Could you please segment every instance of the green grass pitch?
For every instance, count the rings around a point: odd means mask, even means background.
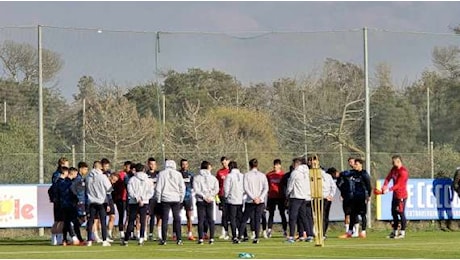
[[[387,232],[370,230],[366,239],[353,238],[349,239],[338,239],[339,232],[330,233],[324,247],[315,247],[314,243],[298,242],[291,244],[286,243],[284,238],[278,235],[268,239],[262,239],[258,245],[247,242],[233,245],[230,241],[216,239],[215,245],[204,244],[200,246],[193,241],[184,241],[184,246],[177,246],[172,240],[165,246],[159,246],[155,241],[147,241],[143,247],[138,246],[136,241],[130,241],[128,248],[121,246],[116,240],[111,247],[103,247],[99,244],[95,244],[91,247],[79,246],[51,246],[46,238],[22,239],[0,239],[0,259],[9,258],[35,259],[40,258],[67,259],[71,258],[86,259],[96,258],[109,259],[167,258],[194,259],[237,259],[240,252],[248,252],[254,254],[256,259],[283,258],[354,258],[452,258],[459,258],[460,232],[429,231],[413,232],[408,232],[405,239],[397,240],[386,238]]]

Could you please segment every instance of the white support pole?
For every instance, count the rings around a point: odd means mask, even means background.
[[[343,149],[343,144],[339,144],[340,160],[340,165],[341,169],[340,167],[341,170],[339,171],[344,171],[344,164]]]
[[[250,171],[249,162],[249,158],[248,153],[247,144],[246,142],[244,143],[245,153],[246,165],[248,173]]]
[[[164,161],[166,157],[165,152],[165,137],[164,133],[165,129],[165,124],[166,120],[165,119],[166,115],[165,110],[165,96],[163,93],[162,98],[162,110],[163,114],[162,123],[162,142],[162,151],[163,161]]]
[[[7,103],[8,102],[4,101],[4,122],[6,125],[7,121],[7,111],[6,113],[7,107]]]
[[[38,96],[39,102],[38,106],[39,120],[39,128],[38,126],[39,131],[38,135],[39,151],[39,163],[38,167],[39,173],[39,184],[44,184],[44,127],[44,123],[43,112],[44,114],[43,105],[43,70],[42,47],[42,30],[41,25],[38,25],[38,84]],[[44,236],[44,228],[39,228],[39,236]]]
[[[430,90],[428,85],[427,88],[427,93],[426,91],[427,99],[427,124],[426,128],[427,134],[427,146],[428,151],[430,151],[431,135],[431,130],[430,123],[431,125],[430,118]]]
[[[363,30],[364,55],[364,71],[365,101],[365,155],[366,159],[365,162],[367,171],[372,175],[371,169],[370,146],[370,97],[368,69],[368,29],[365,27]],[[367,205],[367,226],[370,227],[372,226],[371,201]]]
[[[72,166],[75,167],[76,167],[76,166],[75,162],[76,164],[75,149],[75,145],[73,145],[71,146],[72,154]]]
[[[82,110],[82,159],[85,163],[86,161],[86,98],[83,98],[82,103],[83,101]]]
[[[155,43],[155,82],[157,86],[157,98],[158,116],[158,120],[162,122],[160,123],[159,128],[159,136],[160,142],[159,142],[162,158],[162,163],[164,166],[165,158],[165,146],[164,142],[165,112],[165,101],[164,90],[163,92],[160,88],[159,76],[160,77],[159,63],[160,45],[160,32],[156,32]],[[162,101],[160,101],[160,96],[162,96]]]
[[[430,155],[431,171],[431,178],[434,179],[434,144],[431,140],[430,145]]]
[[[306,104],[305,95],[305,91],[302,91],[303,110],[303,118],[304,142],[304,150],[305,156],[308,156],[307,136],[307,128],[306,123],[307,125],[306,118]]]

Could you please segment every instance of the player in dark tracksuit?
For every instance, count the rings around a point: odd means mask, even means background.
[[[353,158],[349,158],[348,163],[351,168],[350,170],[346,170],[340,173],[339,177],[337,177],[336,184],[340,191],[342,200],[342,206],[345,217],[344,221],[345,225],[345,232],[347,232],[349,228],[351,211],[351,200],[352,194],[351,189],[352,189],[350,180],[353,168],[355,163],[355,159]],[[354,231],[357,232],[358,226],[357,224]],[[358,224],[358,221],[354,222]]]
[[[74,203],[74,212],[72,222],[74,229],[75,234],[79,241],[79,243],[83,243],[84,241],[81,234],[80,228],[82,223],[86,222],[87,202],[85,180],[84,179],[88,171],[88,165],[84,162],[79,162],[78,169],[70,168],[70,172],[72,183],[70,189],[73,194],[75,200]]]
[[[63,237],[62,233],[62,229],[63,221],[61,211],[58,203],[53,203],[53,214],[54,222],[51,229],[51,239],[52,245],[55,245],[62,244]],[[51,183],[53,184],[56,183],[59,178],[61,174],[61,172],[60,168],[63,167],[69,167],[69,161],[66,157],[61,157],[58,161],[58,165],[56,170],[52,175]]]
[[[371,191],[370,176],[367,171],[363,169],[363,161],[360,159],[355,159],[355,166],[352,172],[351,177],[351,204],[351,208],[350,223],[349,230],[343,235],[339,238],[348,238],[352,236],[353,232],[353,226],[358,218],[356,217],[361,216],[362,224],[362,230],[359,234],[359,237],[366,238],[367,210],[367,204],[371,195]]]
[[[79,244],[79,240],[76,236],[73,228],[71,224],[75,217],[76,213],[76,204],[77,198],[71,191],[72,180],[69,177],[69,169],[65,167],[61,167],[62,172],[60,178],[56,182],[56,188],[57,200],[63,215],[64,222],[63,231],[63,245],[69,244],[71,242],[66,239],[68,232],[72,239],[74,244]]]
[[[192,241],[196,240],[192,233],[192,220],[193,210],[192,193],[193,187],[194,173],[189,170],[189,164],[187,160],[185,159],[181,159],[180,163],[181,167],[179,171],[182,175],[185,183],[186,189],[184,200],[182,204],[186,212],[187,224],[187,234],[188,240],[192,240]]]
[[[156,218],[157,234],[158,237],[161,241],[161,226],[162,208],[161,203],[157,203],[155,199],[155,193],[149,201],[149,231],[148,240],[155,240],[153,235],[155,224],[155,220]],[[151,157],[147,159],[147,168],[146,173],[153,183],[154,188],[157,182],[159,171],[157,170],[157,166],[155,158]]]

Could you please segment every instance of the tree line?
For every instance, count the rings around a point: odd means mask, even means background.
[[[91,75],[82,75],[76,86],[78,90],[71,100],[66,100],[57,88],[44,87],[45,145],[46,173],[53,172],[56,159],[62,155],[71,156],[72,145],[75,146],[77,161],[82,159],[83,129],[85,130],[86,161],[109,157],[116,165],[125,160],[143,160],[152,155],[160,158],[162,149],[168,159],[186,158],[193,163],[206,159],[217,163],[222,154],[245,163],[246,152],[251,158],[256,156],[268,171],[274,158],[282,158],[285,170],[294,156],[302,155],[305,151],[319,153],[323,166],[340,168],[339,148],[343,150],[345,160],[350,156],[364,157],[365,148],[364,131],[364,72],[361,65],[328,58],[318,71],[306,71],[303,77],[278,79],[272,82],[243,84],[233,76],[223,71],[190,68],[186,71],[163,71],[161,83],[149,83],[133,86],[96,82]],[[383,177],[389,169],[391,154],[402,154],[409,167],[412,177],[430,177],[430,160],[427,141],[427,87],[430,91],[431,139],[434,143],[435,170],[441,176],[449,176],[459,160],[460,139],[457,116],[460,112],[460,106],[456,99],[460,88],[460,47],[454,46],[433,48],[432,59],[436,69],[424,71],[418,79],[403,89],[391,81],[391,68],[385,64],[378,65],[370,78],[371,96],[370,104],[372,176]],[[1,102],[6,105],[8,120],[0,127],[1,183],[38,182],[38,92],[36,62],[37,52],[33,46],[5,40],[0,46],[0,58],[4,73],[0,79]],[[51,81],[65,65],[59,54],[50,50],[43,50],[44,81]],[[162,111],[163,95],[165,104]]]

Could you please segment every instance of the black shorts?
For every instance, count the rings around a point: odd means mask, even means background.
[[[114,215],[115,213],[115,205],[113,201],[114,200],[109,200],[108,207],[109,205],[110,209],[107,213],[107,215]]]
[[[351,200],[352,210],[352,212],[354,212],[358,214],[365,214],[367,213],[367,209],[366,200],[364,197],[356,197]]]
[[[108,203],[104,203],[103,206],[103,207],[106,213],[106,217],[107,216],[114,214],[115,214],[115,206],[113,202],[114,201],[110,201],[109,205]],[[97,219],[99,219],[99,215],[97,213],[94,218]],[[107,212],[107,207],[110,206],[110,210],[111,211]]]
[[[163,216],[163,205],[160,203],[155,203],[155,205],[153,209],[153,214],[155,214],[157,216]]]
[[[64,221],[64,216],[62,208],[56,203],[54,204],[53,205],[53,211],[54,221],[57,222]]]
[[[226,198],[223,196],[219,196],[220,203],[218,205],[218,209],[222,211],[226,211],[227,210],[226,203]]]
[[[184,200],[181,205],[181,209],[182,207],[187,211],[193,211],[193,206],[192,199],[188,200]]]
[[[277,206],[279,211],[283,211],[283,214],[286,209],[285,204],[285,198],[268,198],[267,203],[267,207],[265,208],[269,211],[275,211],[275,210]]]
[[[352,200],[346,199],[348,200],[343,200],[342,203],[344,215],[351,215],[352,207]]]

